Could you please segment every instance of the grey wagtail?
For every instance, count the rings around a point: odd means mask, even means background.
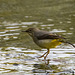
[[[65,38],[59,35],[52,33],[46,31],[40,30],[37,28],[30,28],[25,31],[22,32],[27,32],[33,39],[33,40],[36,44],[42,48],[46,48],[47,50],[48,51],[41,56],[40,55],[40,59],[42,57],[44,57],[45,60],[50,51],[49,50],[49,49],[54,48],[62,43],[66,43],[71,44],[75,49],[75,46],[72,44],[66,41],[64,41]]]

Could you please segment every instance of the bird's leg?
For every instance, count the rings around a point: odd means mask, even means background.
[[[43,56],[49,51],[46,52],[41,56],[39,58],[45,57]]]
[[[48,54],[49,54],[50,50],[48,49],[46,56],[44,58],[45,60]]]

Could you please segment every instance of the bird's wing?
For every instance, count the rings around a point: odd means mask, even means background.
[[[61,36],[56,34],[55,34],[48,33],[44,34],[37,36],[37,39],[41,40],[44,39],[65,39],[65,38]]]

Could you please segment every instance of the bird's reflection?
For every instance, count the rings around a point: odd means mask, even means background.
[[[46,59],[48,60],[43,60],[44,63],[40,64],[36,64],[32,65],[36,68],[34,70],[33,68],[33,73],[44,73],[46,75],[68,75],[69,74],[74,75],[74,71],[68,70],[61,71],[61,69],[56,65],[52,65],[48,62],[50,62],[50,59]]]

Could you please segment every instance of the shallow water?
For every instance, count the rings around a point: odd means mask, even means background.
[[[25,30],[29,28],[30,27],[37,27],[40,29],[45,30],[47,31],[56,33],[61,35],[69,39],[66,39],[75,45],[75,29],[74,31],[75,25],[74,26],[75,22],[75,4],[74,0],[59,0],[61,1],[54,0],[56,1],[50,0],[46,0],[48,1],[42,0],[44,1],[39,0],[36,2],[33,0],[22,1],[18,0],[17,2],[17,0],[5,1],[1,0],[0,5],[1,10],[0,13],[0,75],[74,75],[75,69],[75,47],[74,49],[71,45],[65,44],[63,44],[54,49],[51,49],[46,61],[45,62],[43,58],[37,58],[47,51],[46,49],[42,49],[36,45],[33,41],[29,36],[28,34],[22,32],[22,30]],[[4,6],[5,4],[5,8]]]
[[[49,64],[45,64],[45,62],[42,57],[40,60],[40,58],[36,58],[46,51],[46,49],[42,49],[42,51],[34,50],[29,49],[21,47],[1,47],[0,50],[0,69],[1,67],[0,72],[0,74],[3,73],[3,75],[10,74],[14,75],[13,73],[17,74],[18,73],[20,74],[18,75],[22,74],[31,75],[35,74],[33,75],[46,75],[47,73],[52,75],[52,74],[56,75],[65,74],[73,74],[75,67],[75,53],[74,49],[51,49],[51,53],[49,54],[47,58],[49,60],[45,61]]]

